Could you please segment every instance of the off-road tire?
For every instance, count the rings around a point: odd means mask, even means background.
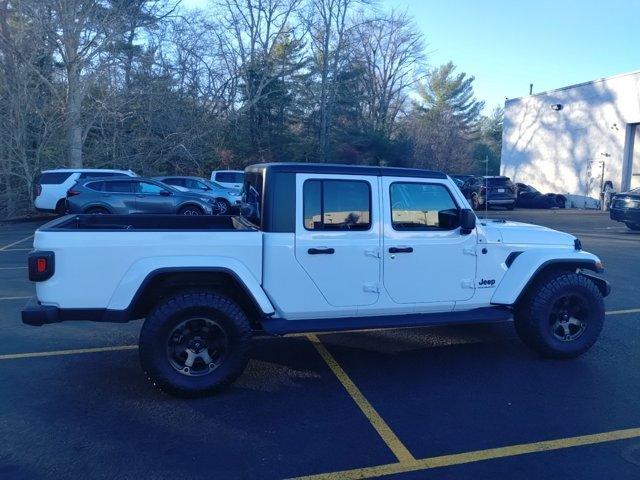
[[[545,274],[534,283],[517,306],[514,313],[514,325],[519,336],[526,345],[541,355],[548,358],[574,358],[586,352],[594,343],[602,330],[605,314],[603,297],[597,286],[586,276],[567,271],[556,271]],[[583,299],[585,303],[585,312],[584,331],[574,340],[563,341],[554,336],[551,317],[554,306],[562,298],[569,295]]]
[[[141,330],[139,342],[139,355],[142,367],[148,379],[158,388],[167,393],[181,397],[192,398],[212,394],[231,384],[244,370],[248,361],[252,332],[248,318],[239,306],[226,296],[207,290],[199,290],[178,294],[163,301],[147,316]],[[205,318],[213,318],[224,330],[229,340],[229,352],[223,362],[214,370],[202,376],[186,376],[178,372],[171,364],[167,354],[167,343],[174,327],[186,319],[194,316]]]

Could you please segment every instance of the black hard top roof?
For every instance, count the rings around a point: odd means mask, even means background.
[[[281,163],[271,163],[255,164],[247,167],[245,171],[257,171],[266,170],[270,172],[324,174],[341,174],[346,175],[379,176],[412,177],[423,178],[432,178],[443,179],[447,178],[446,174],[439,172],[420,169],[371,166],[363,166],[336,164],[306,163],[291,163],[283,162]]]

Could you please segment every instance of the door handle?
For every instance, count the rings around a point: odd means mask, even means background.
[[[392,254],[401,253],[412,253],[414,248],[410,247],[389,247],[388,252]]]
[[[332,248],[311,248],[309,249],[308,250],[308,254],[312,255],[327,254],[334,254],[336,249]]]

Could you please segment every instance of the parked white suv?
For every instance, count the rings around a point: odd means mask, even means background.
[[[137,176],[133,171],[129,170],[101,169],[56,169],[43,171],[36,182],[34,192],[35,198],[34,203],[37,210],[45,212],[55,212],[61,214],[65,212],[65,200],[67,191],[80,179],[95,177],[127,176],[132,177]]]
[[[244,181],[244,172],[239,170],[219,170],[217,171],[213,171],[211,175],[211,180],[216,182],[227,188],[236,189],[241,189]]]

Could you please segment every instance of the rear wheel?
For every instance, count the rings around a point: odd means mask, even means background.
[[[640,224],[638,224],[626,222],[627,223],[625,223],[628,228],[634,231],[640,231]]]
[[[587,351],[594,343],[602,330],[604,319],[604,302],[599,288],[588,278],[575,272],[557,271],[545,275],[538,279],[525,296],[516,309],[514,316],[514,322],[517,333],[525,344],[543,356],[551,358],[570,358],[578,356]]]
[[[87,214],[110,214],[110,213],[106,208],[100,207],[91,207],[84,212]]]
[[[471,198],[471,205],[473,209],[474,210],[478,210],[480,207],[478,196],[474,194]]]
[[[210,394],[232,383],[243,371],[247,363],[252,330],[247,317],[237,304],[228,298],[210,291],[195,291],[177,295],[164,301],[154,309],[145,321],[140,334],[140,358],[142,366],[149,379],[162,391],[184,397],[196,397]]]
[[[186,215],[190,216],[203,215],[204,213],[200,207],[190,205],[181,208],[178,213],[180,215]]]

